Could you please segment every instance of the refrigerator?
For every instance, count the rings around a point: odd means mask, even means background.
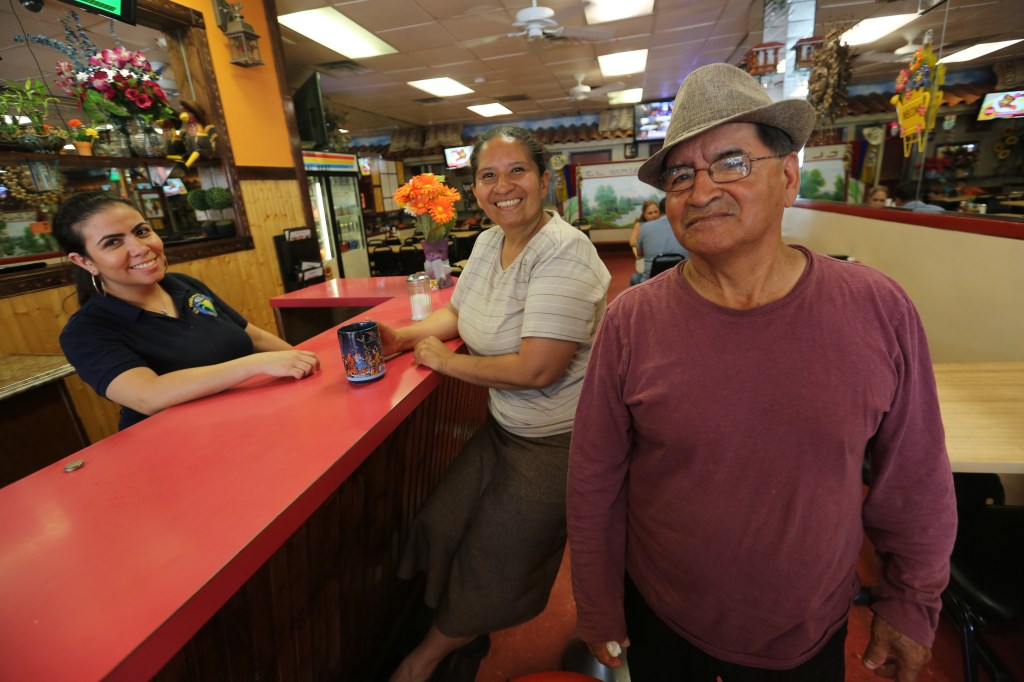
[[[303,152],[303,161],[308,180],[311,206],[325,268],[335,277],[357,278],[370,276],[367,242],[362,216],[362,204],[359,189],[359,172],[356,155],[324,152]]]

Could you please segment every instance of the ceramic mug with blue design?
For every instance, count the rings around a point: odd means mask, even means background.
[[[346,377],[349,381],[357,383],[372,381],[384,377],[385,367],[378,325],[375,321],[362,321],[342,326],[337,331]]]

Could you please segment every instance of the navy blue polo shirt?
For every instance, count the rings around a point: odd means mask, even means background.
[[[104,397],[109,384],[123,372],[138,367],[148,367],[159,375],[183,369],[216,364],[251,354],[254,350],[251,339],[245,331],[247,321],[200,281],[185,275],[167,273],[160,284],[171,296],[180,317],[175,318],[147,311],[112,296],[94,296],[72,316],[60,335],[60,343],[65,355],[82,379]],[[146,415],[122,406],[119,428],[124,429],[144,419]]]

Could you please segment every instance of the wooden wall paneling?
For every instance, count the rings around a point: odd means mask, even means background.
[[[266,679],[285,680],[371,680],[380,674],[385,651],[397,620],[417,595],[416,582],[397,580],[397,565],[416,512],[465,443],[486,418],[486,389],[443,377],[441,384],[358,468],[159,673],[154,680]],[[245,637],[230,633],[244,629]]]

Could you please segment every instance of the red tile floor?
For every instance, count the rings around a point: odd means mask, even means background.
[[[574,636],[575,606],[572,595],[567,552],[546,610],[538,617],[523,625],[493,634],[491,651],[482,663],[476,678],[476,682],[506,682],[531,673],[560,670],[563,649]],[[958,634],[948,619],[942,618],[933,650],[933,660],[922,670],[918,679],[924,682],[963,682]],[[853,682],[879,679],[861,665],[860,658],[870,636],[870,610],[863,606],[855,606],[850,617],[847,642],[847,680]],[[628,278],[635,264],[627,251],[602,251],[602,258],[612,274],[609,301],[628,286]],[[1024,681],[1024,635],[995,641],[994,645],[1002,658],[1020,678]],[[876,571],[871,547],[866,542],[857,570],[865,584],[872,584]]]

